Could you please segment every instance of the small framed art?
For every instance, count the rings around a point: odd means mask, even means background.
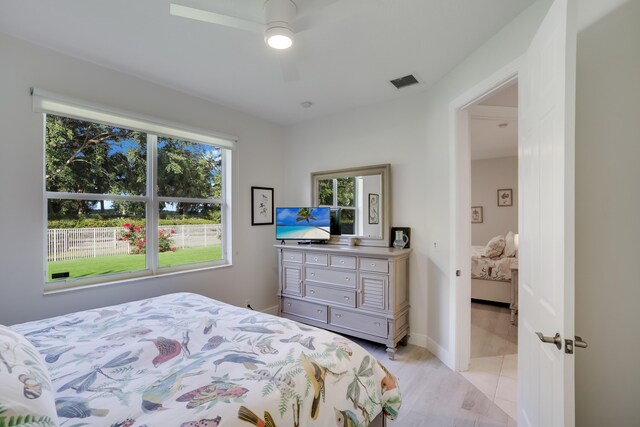
[[[499,207],[512,206],[513,202],[512,197],[512,189],[501,189],[497,190],[497,204]]]
[[[274,224],[274,188],[259,187],[251,186],[251,196],[252,216],[251,214],[252,225],[270,225]]]
[[[380,195],[378,194],[370,193],[368,194],[369,200],[369,217],[368,224],[379,224]]]
[[[483,221],[483,207],[481,206],[476,206],[471,208],[471,222],[474,223],[482,223]]]

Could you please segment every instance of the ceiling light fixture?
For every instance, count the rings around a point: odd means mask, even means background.
[[[293,43],[293,38],[294,34],[289,24],[295,19],[296,13],[296,4],[291,0],[266,0],[264,4],[265,16],[265,20],[267,28],[265,32],[265,42],[272,48],[281,50],[290,48]]]
[[[293,43],[293,32],[289,28],[281,27],[273,27],[267,29],[265,33],[265,43],[272,48],[280,50],[287,49],[291,47]]]

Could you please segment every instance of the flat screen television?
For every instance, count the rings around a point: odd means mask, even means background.
[[[317,241],[330,239],[330,229],[331,225],[330,212],[330,208],[326,207],[278,207],[276,210],[276,240],[306,240]]]

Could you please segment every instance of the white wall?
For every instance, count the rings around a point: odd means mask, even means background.
[[[254,308],[263,309],[277,304],[277,268],[273,226],[250,227],[250,185],[275,187],[276,204],[281,204],[283,182],[281,152],[282,128],[243,114],[148,82],[15,39],[0,34],[0,185],[2,244],[0,258],[0,323],[8,324],[177,291],[195,292],[239,305],[249,298]],[[29,88],[33,86],[87,101],[238,136],[239,140],[234,175],[236,185],[235,200],[233,266],[218,269],[48,295],[43,295],[43,118],[32,112]]]
[[[640,1],[633,0],[581,32],[578,37],[577,64],[576,165],[576,332],[589,343],[588,349],[576,349],[576,425],[582,427],[616,426],[627,427],[640,426],[640,308],[640,282],[638,245],[640,241],[640,108],[638,103],[640,92]]]
[[[504,157],[502,158],[475,160],[471,162],[471,206],[483,206],[483,223],[472,223],[472,245],[486,245],[491,238],[497,235],[506,235],[510,230],[518,234],[518,157]],[[497,206],[497,189],[512,189],[513,201],[513,206]]]
[[[290,127],[286,132],[286,203],[290,205],[310,203],[310,172],[370,164],[391,163],[391,197],[392,225],[412,227],[412,248],[410,277],[411,323],[411,342],[427,346],[448,364],[453,365],[449,354],[453,333],[450,312],[452,274],[456,268],[449,261],[450,226],[449,197],[449,103],[461,94],[518,57],[523,53],[548,6],[550,1],[538,1],[470,56],[432,88],[405,98],[340,113]]]

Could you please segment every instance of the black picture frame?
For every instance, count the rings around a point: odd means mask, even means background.
[[[404,248],[406,249],[410,248],[411,242],[411,228],[409,227],[392,227],[391,229],[390,238],[390,242],[389,247],[393,247],[393,243],[395,239],[395,235],[396,231],[403,231],[403,232],[407,237],[408,238],[408,242]]]
[[[274,188],[253,186],[251,188],[251,225],[274,225]]]

